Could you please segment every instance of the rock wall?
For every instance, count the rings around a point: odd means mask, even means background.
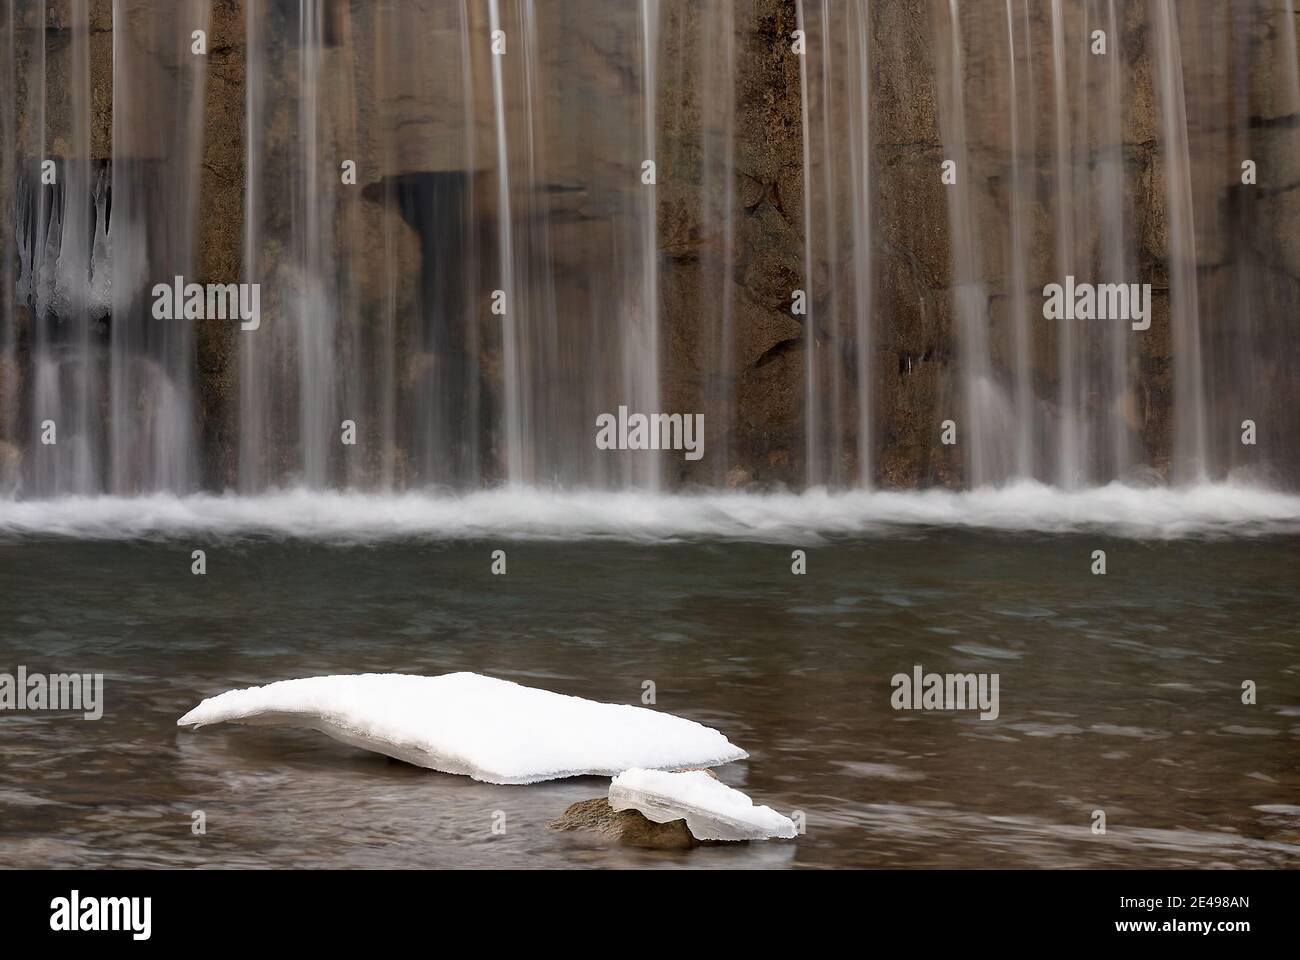
[[[200,178],[198,283],[230,283],[241,277],[245,179],[245,58],[243,9],[238,0],[215,0],[208,30],[209,47],[205,97],[202,169]],[[199,321],[196,340],[196,396],[200,441],[201,481],[205,487],[220,489],[233,485],[236,467],[238,378],[238,328],[228,322]]]
[[[824,259],[805,277],[804,89],[790,40],[800,21],[796,0],[735,0],[727,64],[734,64],[734,99],[719,115],[716,23],[705,4],[664,0],[660,22],[657,204],[662,322],[661,387],[664,410],[707,412],[711,455],[699,462],[671,460],[669,483],[742,486],[803,482],[806,320],[791,313],[791,292],[802,287],[823,307],[832,295]],[[1300,123],[1286,62],[1300,21],[1273,3],[1238,21],[1209,2],[1181,4],[1200,302],[1213,449],[1221,463],[1246,466],[1263,459],[1265,478],[1294,484],[1300,476],[1300,365],[1295,364],[1294,321],[1300,300]],[[939,172],[945,153],[937,85],[949,36],[944,2],[872,0],[869,11],[871,257],[870,444],[873,482],[888,487],[963,483],[962,450],[939,444],[939,423],[960,410],[960,350],[955,330],[950,212]],[[1128,420],[1139,442],[1136,460],[1166,473],[1174,443],[1167,157],[1151,17],[1153,4],[1123,3],[1114,48],[1123,57],[1124,184],[1134,278],[1153,283],[1152,329],[1133,339]],[[973,218],[981,241],[993,369],[1007,376],[1010,313],[1008,101],[1002,0],[961,4]],[[240,277],[245,188],[245,8],[239,0],[212,0],[200,196],[199,282]],[[422,88],[405,91],[403,121],[425,147],[399,154],[366,140],[367,190],[351,215],[366,250],[387,249],[403,263],[396,292],[376,273],[357,268],[356,305],[367,321],[418,302],[419,239],[384,193],[435,154],[452,167],[464,148],[439,152],[443,140],[470,137],[489,150],[482,126],[442,131]],[[1052,56],[1049,4],[1023,7],[1032,48],[1021,113],[1033,123],[1021,161],[1034,190],[1028,221],[1027,302],[1040,307],[1042,284],[1059,279],[1055,253]],[[196,398],[205,487],[234,485],[238,458],[238,334],[225,322],[201,322],[196,339]],[[50,0],[45,31],[22,4],[15,34],[23,48],[13,93],[19,142],[30,148],[26,59],[43,36],[48,59],[47,153],[68,153],[67,0]],[[551,222],[556,269],[577,270],[596,248],[577,236],[613,210],[596,208],[571,161],[612,162],[574,149],[552,151]],[[91,144],[94,158],[111,157],[112,7],[110,0],[91,0]],[[368,86],[388,90],[415,76],[450,83],[446,58],[410,72],[376,61],[377,47],[359,45],[345,51],[364,128]],[[608,77],[608,95],[588,104],[599,123],[615,122],[618,98],[636,95],[610,58],[611,39],[595,28],[582,56]],[[1034,326],[1033,391],[1050,419],[1060,376],[1057,336],[1045,323]],[[1096,118],[1096,75],[1086,73],[1069,97],[1070,126],[1085,143]],[[718,211],[718,139],[708,128],[721,114],[733,125],[729,218]],[[284,176],[293,136],[283,117],[268,117],[267,169]],[[500,396],[500,354],[490,322],[481,332],[480,374],[487,389]],[[1082,216],[1075,246],[1083,263],[1098,263],[1108,240],[1097,219]],[[490,249],[495,200],[489,183],[471,170],[484,250]],[[328,19],[343,40],[372,13],[366,4],[332,3]],[[1257,419],[1266,438],[1255,461],[1234,442],[1239,420]],[[22,359],[0,372],[5,417],[13,419]],[[290,214],[273,190],[261,197],[261,217],[283,228]],[[1085,16],[1099,4],[1065,3],[1069,36],[1086,36]],[[1260,166],[1259,187],[1240,188],[1237,169],[1243,155]],[[1072,174],[1086,183],[1097,157],[1083,148],[1073,153]],[[856,419],[847,411],[838,441],[850,468]],[[813,340],[840,350],[845,331],[817,329]],[[579,137],[582,125],[569,116],[554,125],[560,139]],[[279,247],[265,252],[262,273],[273,276],[285,254]],[[460,26],[447,21],[435,39],[452,46]],[[475,90],[484,91],[484,63],[472,64]],[[845,386],[856,387],[853,364],[844,361]],[[852,276],[854,261],[834,264],[840,276]],[[564,28],[580,31],[588,18],[574,17]],[[1239,348],[1246,337],[1261,348],[1252,354]],[[1225,78],[1232,62],[1249,69]],[[555,74],[571,65],[543,62]]]
[[[1179,5],[1196,225],[1196,268],[1213,461],[1256,468],[1259,478],[1293,485],[1300,472],[1300,420],[1289,412],[1300,392],[1293,342],[1300,262],[1296,256],[1300,169],[1300,117],[1288,89],[1287,46],[1300,24],[1274,4],[1236,11],[1191,2]],[[940,444],[940,421],[961,416],[959,345],[954,322],[950,214],[939,166],[946,157],[936,90],[950,37],[946,3],[876,0],[870,6],[872,278],[871,408],[874,482],[884,486],[959,485],[965,476],[960,447]],[[737,127],[736,388],[740,410],[733,437],[734,480],[801,482],[806,332],[790,311],[790,291],[805,286],[800,76],[789,38],[797,25],[795,0],[757,0],[741,13]],[[1125,420],[1137,439],[1134,461],[1167,474],[1173,443],[1175,361],[1171,333],[1167,155],[1156,74],[1151,4],[1121,4],[1117,35],[1109,38],[1111,56],[1121,57],[1125,221],[1132,281],[1153,284],[1152,329],[1132,336]],[[980,244],[994,369],[1005,379],[1010,365],[1009,173],[1006,8],[1000,0],[960,4],[973,216]],[[1027,303],[1038,312],[1044,284],[1063,281],[1056,258],[1055,116],[1050,5],[1029,4],[1017,39],[1031,38],[1027,64],[1021,64],[1023,177],[1033,186],[1028,224]],[[698,252],[709,240],[691,215],[699,206],[689,165],[660,206],[670,389],[683,408],[701,408],[698,338],[718,291],[701,289]],[[1067,58],[1071,179],[1088,186],[1097,175],[1102,73],[1072,41]],[[1050,422],[1060,381],[1057,331],[1037,313],[1031,317],[1034,394]],[[1071,240],[1081,279],[1097,274],[1108,240],[1084,196],[1074,219],[1081,234]],[[683,157],[698,156],[698,111],[686,111],[664,135]],[[1064,4],[1066,36],[1087,38],[1104,6],[1079,2]],[[1238,442],[1242,418],[1269,423],[1268,446],[1245,451]],[[1255,189],[1239,187],[1240,159],[1254,158],[1269,180]],[[830,302],[827,263],[818,260],[809,282],[816,304]],[[846,415],[842,448],[852,449],[853,417]],[[687,36],[698,32],[698,16],[674,8],[672,15],[693,20]],[[1093,416],[1112,398],[1091,396]],[[838,250],[853,245],[841,222]],[[834,341],[843,331],[818,331],[816,339]],[[843,278],[856,268],[847,258],[837,265]],[[697,86],[688,82],[677,94],[689,99]],[[853,366],[843,365],[852,388]]]

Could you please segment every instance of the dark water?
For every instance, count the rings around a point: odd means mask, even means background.
[[[0,544],[0,670],[104,672],[106,708],[102,721],[49,713],[0,713],[0,866],[301,866],[407,867],[682,866],[698,867],[1300,866],[1300,541],[1293,537],[1156,543],[1077,536],[918,531],[902,536],[834,542],[809,549],[809,574],[792,577],[788,547],[749,544],[445,543],[328,546],[297,541],[113,542],[31,539]],[[406,766],[303,731],[223,727],[181,732],[174,721],[202,698],[230,688],[301,676],[372,671],[431,673],[471,670],[594,699],[638,703],[644,680],[656,682],[658,707],[717,727],[752,756],[719,772],[762,804],[807,814],[804,837],[683,853],[635,851],[545,826],[571,802],[604,794],[608,781],[590,778],[531,786],[495,786]],[[892,711],[889,677],[917,665],[940,672],[998,672],[1001,716]],[[499,545],[508,549],[508,575],[491,576],[488,554]],[[208,575],[190,575],[190,549],[208,548]],[[1107,550],[1109,574],[1090,575],[1090,552]],[[1258,704],[1241,704],[1242,681],[1257,683]],[[206,812],[207,835],[191,833],[192,811]],[[1091,833],[1095,809],[1105,810],[1107,834]],[[506,813],[505,835],[492,835],[494,811]]]

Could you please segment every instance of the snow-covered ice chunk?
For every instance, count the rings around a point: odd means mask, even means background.
[[[756,806],[746,794],[722,783],[702,770],[675,772],[647,769],[628,769],[612,779],[608,800],[614,811],[634,809],[658,824],[684,818],[692,835],[701,840],[751,840],[773,838],[794,838],[797,832],[793,821],[766,806]]]
[[[220,722],[300,727],[318,730],[337,740],[424,767],[492,783],[521,784],[580,775],[611,776],[630,767],[670,769],[719,765],[748,756],[716,730],[687,719],[637,706],[602,703],[525,686],[500,679],[464,672],[432,677],[397,674],[340,675],[289,680],[228,692],[204,700],[180,719],[177,725],[199,727]]]

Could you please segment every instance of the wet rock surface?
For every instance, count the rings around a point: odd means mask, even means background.
[[[562,815],[548,824],[551,829],[562,831],[585,831],[595,833],[606,839],[641,848],[665,850],[686,850],[700,845],[687,828],[685,820],[677,820],[665,823],[654,823],[635,810],[614,811],[606,797],[572,803]]]

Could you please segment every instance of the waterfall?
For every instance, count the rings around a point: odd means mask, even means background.
[[[803,215],[804,237],[803,278],[804,304],[804,409],[805,455],[804,475],[806,484],[813,486],[823,482],[820,454],[819,380],[816,374],[816,315],[813,266],[814,260],[814,221],[811,133],[813,115],[809,105],[809,81],[808,54],[799,60],[801,102],[803,153]],[[803,0],[796,0],[797,30],[807,39],[808,33]]]
[[[192,31],[208,29],[208,3],[188,0],[160,9],[150,8],[147,17],[129,0],[114,0],[111,216],[108,234],[111,253],[112,315],[110,357],[111,456],[109,489],[118,493],[191,489],[196,477],[196,452],[191,394],[194,363],[193,326],[181,320],[158,322],[150,315],[152,285],[193,274],[206,57],[192,54]]]
[[[1196,274],[1197,258],[1186,107],[1177,16],[1172,0],[1156,0],[1153,11],[1168,201],[1170,304],[1173,350],[1176,366],[1174,376],[1174,435],[1172,477],[1185,483],[1205,477],[1206,471],[1206,400],[1203,388],[1199,294]]]
[[[7,445],[0,452],[17,449],[10,441],[17,438],[19,387],[17,378],[18,362],[18,337],[16,311],[17,278],[15,268],[17,258],[16,239],[17,221],[13,193],[16,176],[16,97],[2,96],[0,100],[0,419],[0,436]],[[0,47],[0,89],[16,90],[15,0],[7,0],[4,10],[4,32]],[[11,495],[19,486],[17,470],[11,469],[10,476],[0,477],[0,494]]]
[[[1120,283],[1135,273],[1129,250],[1123,132],[1123,54],[1115,0],[1105,0],[1105,16],[1095,19],[1111,40],[1111,48],[1103,67],[1102,143],[1099,149],[1101,226],[1103,248],[1100,274],[1107,282]],[[1104,351],[1102,385],[1105,413],[1103,417],[1104,435],[1110,443],[1099,453],[1110,458],[1109,468],[1100,474],[1105,477],[1126,477],[1131,466],[1132,444],[1129,419],[1134,408],[1129,373],[1130,331],[1121,323],[1111,323],[1103,331]]]
[[[28,497],[281,488],[469,491],[499,483],[580,488],[992,486],[1035,479],[1068,489],[1163,478],[1179,485],[1235,477],[1294,485],[1300,437],[1290,413],[1300,382],[1286,362],[1297,299],[1292,188],[1300,169],[1285,139],[1300,109],[1295,0],[1153,0],[1141,9],[1112,0],[935,0],[923,10],[869,0],[565,2],[494,0],[436,4],[113,0],[110,19],[92,0],[0,0],[0,495]],[[602,449],[595,440],[597,418],[618,411],[705,416],[705,462],[666,450]],[[156,315],[153,288],[175,281],[258,287],[261,323],[248,331],[218,318]],[[1046,319],[1047,284],[1151,284],[1149,326],[1122,317]]]
[[[963,410],[957,421],[959,430],[964,432],[968,479],[976,485],[1000,482],[1007,477],[1006,428],[1009,418],[1004,397],[992,371],[988,339],[988,306],[972,198],[972,185],[976,177],[967,134],[963,42],[957,0],[949,0],[947,82],[940,81],[939,102],[945,160],[954,164],[955,183],[946,185],[952,268],[952,292],[961,367]]]
[[[853,42],[850,48],[847,95],[848,99],[852,217],[854,324],[856,391],[856,448],[857,466],[856,485],[868,488],[872,483],[874,434],[872,414],[873,308],[872,279],[872,209],[870,77],[871,73],[869,12],[866,2],[857,2],[849,7],[850,36]]]
[[[803,127],[804,231],[804,373],[805,483],[833,487],[868,486],[872,483],[874,436],[872,413],[873,367],[873,190],[871,132],[870,3],[864,0],[842,5],[821,0],[814,16],[805,23],[803,5],[797,7],[808,46],[800,61]]]
[[[1070,129],[1071,113],[1069,106],[1064,13],[1061,0],[1051,0],[1051,20],[1055,139],[1054,161],[1056,265],[1057,281],[1062,283],[1075,272],[1074,246],[1076,238],[1074,216],[1073,164]],[[1075,331],[1071,320],[1061,319],[1057,330],[1060,386],[1057,431],[1057,480],[1062,487],[1078,486],[1082,473],[1077,406],[1077,380],[1075,362]]]
[[[701,94],[702,182],[702,232],[709,242],[702,255],[701,298],[717,299],[716,333],[706,349],[709,360],[708,385],[705,395],[705,417],[719,437],[730,437],[736,422],[735,294],[731,276],[736,264],[735,183],[735,123],[736,13],[732,3],[709,3],[702,14],[703,21],[695,51],[699,59],[703,87]],[[725,443],[716,446],[711,479],[718,486],[726,483],[731,462],[729,446]]]
[[[479,169],[478,132],[479,123],[475,110],[475,93],[473,61],[469,39],[471,26],[469,0],[461,0],[458,13],[457,31],[460,38],[460,93],[463,101],[460,121],[462,133],[461,156],[467,181],[464,191],[461,247],[463,252],[461,275],[464,286],[463,321],[466,329],[465,360],[468,370],[464,408],[460,414],[465,427],[466,453],[463,464],[464,480],[467,485],[476,484],[483,471],[483,461],[479,433],[481,414],[481,378],[477,360],[481,348],[476,313],[480,299],[481,280],[477,253],[480,249],[480,236],[474,180]],[[392,386],[390,381],[385,387],[384,404],[392,408]],[[389,303],[395,297],[395,290],[389,289]]]
[[[303,156],[297,168],[299,179],[293,186],[295,205],[293,213],[292,262],[298,279],[294,312],[297,325],[296,355],[298,360],[299,434],[301,449],[301,480],[308,486],[325,486],[329,479],[329,458],[335,426],[335,310],[337,301],[333,294],[333,269],[322,232],[329,227],[334,205],[333,181],[323,177],[321,109],[323,42],[323,4],[316,0],[299,0],[299,79],[298,128]]]
[[[524,481],[524,410],[522,398],[519,350],[519,327],[516,313],[520,307],[516,295],[509,163],[510,151],[507,136],[507,119],[501,58],[494,54],[491,68],[497,151],[497,203],[500,281],[506,304],[502,320],[503,359],[505,390],[504,428],[506,441],[506,477],[513,482]],[[494,38],[501,29],[499,0],[489,0],[490,23]]]
[[[20,199],[21,221],[25,220],[32,226],[20,250],[21,268],[19,282],[20,295],[26,299],[34,319],[32,341],[35,403],[31,406],[29,434],[36,437],[44,431],[44,424],[62,412],[62,400],[58,374],[52,356],[49,325],[43,321],[49,316],[49,281],[58,255],[58,246],[51,247],[50,210],[43,178],[47,150],[46,105],[47,48],[43,43],[31,51],[28,67],[28,113],[32,129],[25,196]],[[57,451],[55,457],[40,457],[33,467],[33,481],[39,489],[61,492]],[[44,0],[39,0],[34,11],[39,23],[47,22],[48,12]]]
[[[537,10],[533,0],[528,0],[519,8],[522,32],[523,146],[523,168],[527,185],[525,249],[530,252],[526,260],[527,335],[525,342],[527,355],[536,358],[536,366],[548,371],[557,369],[562,353],[554,285],[553,245],[549,205],[539,200],[550,180],[545,145],[548,123]],[[531,482],[571,480],[562,452],[551,448],[544,439],[561,436],[568,413],[566,401],[539,378],[529,377],[529,388],[534,392],[535,426],[531,445],[534,468]]]
[[[643,411],[659,411],[660,338],[659,275],[657,233],[657,186],[658,166],[656,126],[658,91],[659,0],[640,0],[642,156],[656,165],[656,183],[643,186],[640,214],[640,243],[638,257],[641,267],[641,280],[625,342],[625,380],[633,409]],[[652,455],[636,462],[640,467],[634,475],[634,482],[654,490],[660,486],[661,462],[659,457]]]
[[[247,0],[245,11],[246,50],[245,71],[245,175],[242,259],[242,280],[247,283],[261,283],[260,255],[262,232],[262,190],[264,155],[265,95],[267,76],[265,42],[260,31],[266,15],[265,0]],[[266,423],[269,367],[263,338],[245,337],[240,340],[240,373],[239,490],[250,495],[266,485],[267,473],[262,454],[271,438]]]
[[[836,219],[831,213],[834,203],[833,196],[841,186],[837,176],[837,154],[833,147],[833,123],[835,98],[832,86],[833,68],[838,69],[837,35],[832,28],[829,1],[821,0],[818,24],[821,38],[818,87],[821,98],[821,156],[823,164],[822,228],[824,236],[823,263],[827,277],[826,301],[828,306],[823,324],[826,329],[825,342],[816,352],[815,360],[818,364],[816,379],[817,392],[822,395],[814,399],[825,408],[825,438],[818,441],[826,444],[827,454],[823,480],[831,486],[840,486],[843,469],[840,453],[842,379],[839,353],[841,264]]]
[[[1008,83],[1007,111],[1009,128],[1010,174],[1009,211],[1011,243],[1010,252],[1011,274],[1010,278],[1014,344],[1015,476],[1025,478],[1034,476],[1034,421],[1030,351],[1031,338],[1028,287],[1025,212],[1026,205],[1021,132],[1022,94],[1017,75],[1017,49],[1013,0],[1006,0]]]
[[[96,387],[96,375],[93,371],[91,319],[93,239],[98,228],[98,205],[92,197],[90,143],[89,0],[69,0],[71,56],[70,87],[71,153],[65,165],[62,231],[54,295],[69,321],[68,345],[74,377],[72,408],[63,420],[71,426],[69,477],[55,486],[85,495],[98,488],[95,425],[92,420],[92,395]]]

